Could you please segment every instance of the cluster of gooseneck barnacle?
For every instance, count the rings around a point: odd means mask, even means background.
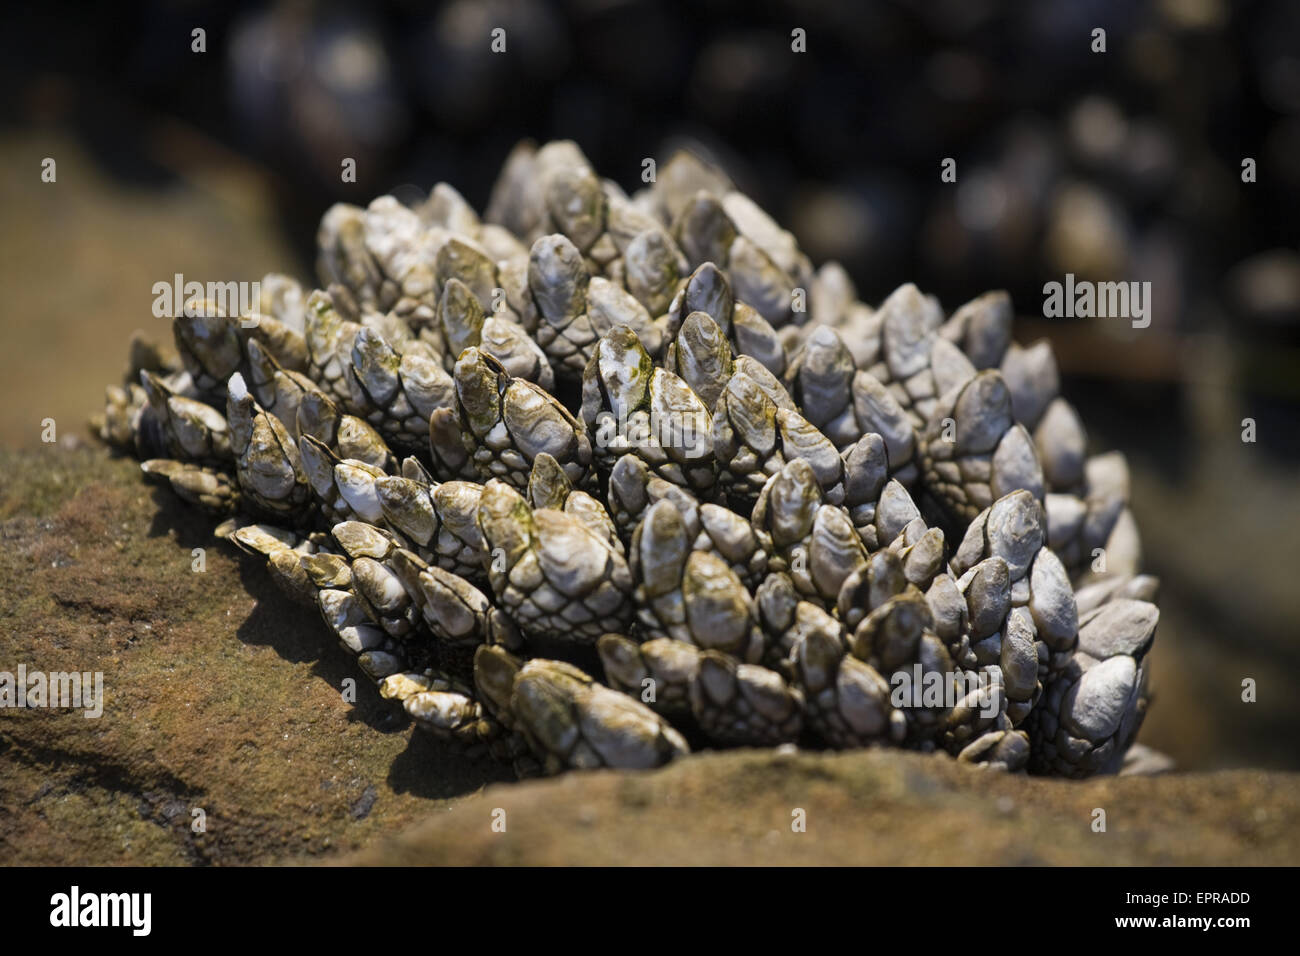
[[[506,163],[483,219],[445,184],[414,209],[389,198],[329,209],[319,229],[319,290],[273,274],[262,279],[256,311],[226,317],[209,302],[173,320],[179,362],[136,340],[126,387],[110,387],[101,432],[187,501],[226,518],[217,534],[259,557],[287,593],[317,607],[348,653],[422,727],[456,746],[508,760],[522,773],[602,766],[654,767],[699,745],[907,746],[994,766],[1077,776],[1117,769],[1147,708],[1146,658],[1157,622],[1154,580],[1138,573],[1139,550],[1122,455],[1086,457],[1084,429],[1059,390],[1051,347],[1014,345],[1008,296],[989,292],[946,316],[936,301],[905,284],[872,310],[834,263],[815,271],[791,238],[713,168],[684,153],[665,164],[657,183],[631,196],[597,175],[573,143],[519,146]]]

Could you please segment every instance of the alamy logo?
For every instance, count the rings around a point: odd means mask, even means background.
[[[131,927],[134,936],[149,936],[151,929],[151,893],[81,893],[78,886],[73,885],[68,893],[56,893],[51,898],[50,925],[56,927]]]
[[[0,708],[33,708],[84,709],[86,718],[99,718],[103,711],[103,672],[56,672],[28,671],[25,665],[18,665],[17,674],[0,670]]]
[[[891,705],[897,709],[918,708],[941,708],[952,709],[964,702],[969,706],[978,707],[979,714],[986,719],[997,717],[1001,710],[1001,685],[994,681],[983,671],[944,672],[924,669],[920,663],[915,663],[910,670],[901,669],[891,674]]]
[[[656,409],[648,413],[640,410],[628,414],[625,408],[621,408],[617,417],[613,412],[603,411],[597,415],[595,443],[598,447],[618,452],[633,448],[665,448],[680,449],[686,458],[691,459],[702,457],[712,451],[708,418],[702,412],[678,412],[662,413]]]
[[[1151,282],[1093,282],[1085,280],[1077,281],[1072,273],[1067,273],[1064,284],[1054,281],[1045,283],[1043,287],[1044,299],[1043,316],[1049,318],[1071,317],[1088,318],[1131,318],[1133,328],[1144,329],[1151,324]]]
[[[155,296],[152,309],[154,316],[160,318],[174,318],[182,314],[189,317],[222,315],[243,317],[242,324],[246,327],[254,326],[261,299],[260,282],[211,282],[185,281],[183,274],[174,274],[173,282],[160,281],[153,284],[152,291]]]

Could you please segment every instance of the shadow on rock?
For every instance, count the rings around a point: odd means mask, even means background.
[[[490,783],[515,781],[515,775],[509,767],[488,757],[472,758],[450,751],[447,745],[428,734],[417,729],[411,734],[407,748],[392,762],[387,781],[393,791],[431,799],[446,799],[469,794]]]
[[[151,497],[157,509],[153,512],[147,535],[152,538],[171,535],[183,548],[210,547],[216,542],[213,530],[217,521],[183,502],[169,487],[152,486]]]
[[[248,616],[238,627],[236,635],[245,644],[270,647],[284,660],[297,663],[312,662],[312,673],[342,695],[346,689],[352,690],[355,698],[348,716],[349,721],[359,721],[381,733],[402,732],[410,723],[400,708],[382,698],[374,684],[363,676],[351,659],[338,648],[315,609],[290,601],[265,574],[257,558],[238,561],[242,587],[257,601]]]

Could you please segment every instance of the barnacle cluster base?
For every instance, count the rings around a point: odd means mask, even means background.
[[[507,159],[483,217],[445,183],[413,209],[390,197],[330,208],[319,225],[319,290],[277,274],[262,278],[256,310],[233,316],[206,302],[173,319],[176,357],[136,338],[124,387],[109,387],[101,437],[141,458],[144,473],[222,520],[216,534],[259,560],[289,596],[317,609],[356,665],[424,729],[457,748],[507,761],[522,775],[591,767],[648,768],[706,746],[908,747],[1011,770],[1081,776],[1118,769],[1147,709],[1147,656],[1156,630],[1155,580],[1143,574],[1122,454],[1087,455],[1082,423],[1060,391],[1051,346],[1014,344],[1008,295],[988,292],[951,313],[908,283],[872,309],[834,262],[815,269],[791,237],[711,165],[682,152],[661,166],[657,182],[631,195],[596,174],[575,143],[520,144]]]

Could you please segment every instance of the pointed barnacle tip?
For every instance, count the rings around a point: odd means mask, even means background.
[[[248,388],[241,373],[235,371],[228,380],[228,389],[231,399],[237,402],[244,400],[248,395]]]
[[[809,338],[809,345],[828,346],[832,346],[836,344],[839,337],[834,328],[828,325],[820,325],[815,327]]]
[[[606,340],[611,347],[615,347],[621,352],[631,351],[640,347],[640,342],[634,330],[626,324],[621,324],[613,327],[607,334]]]

